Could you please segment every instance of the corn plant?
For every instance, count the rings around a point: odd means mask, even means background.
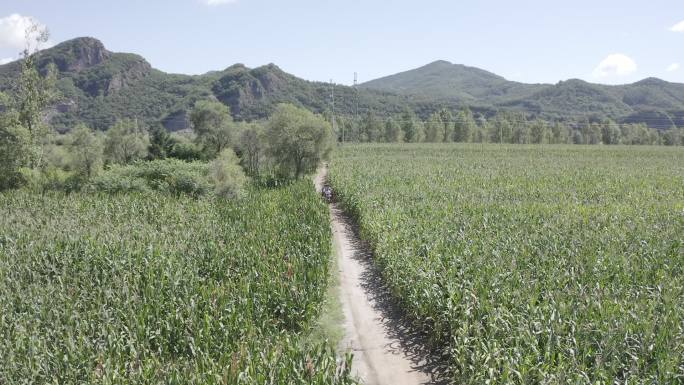
[[[442,347],[449,360],[455,384],[684,384],[684,150],[659,148],[468,145],[373,145],[344,147],[331,164],[331,181],[345,209],[359,221],[362,235],[374,249],[374,259],[391,291],[415,325],[427,332],[436,346]]]
[[[186,384],[350,384],[349,360],[338,362],[334,349],[326,343],[302,343],[318,313],[327,281],[331,243],[328,211],[309,182],[301,182],[280,190],[260,191],[245,199],[233,202],[149,193],[135,194],[35,194],[16,192],[0,194],[0,384],[129,384],[133,383]]]

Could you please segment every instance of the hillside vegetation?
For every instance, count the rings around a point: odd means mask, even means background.
[[[291,103],[318,113],[328,111],[330,99],[330,85],[323,83],[306,81],[286,73],[273,64],[253,69],[237,64],[226,69],[197,76],[169,74],[153,69],[147,61],[138,55],[108,52],[100,41],[90,38],[78,38],[39,52],[37,62],[39,69],[44,73],[49,62],[56,64],[58,81],[57,85],[61,95],[50,116],[51,124],[59,131],[68,131],[80,121],[95,129],[105,130],[121,119],[138,119],[150,127],[162,122],[170,132],[189,128],[188,113],[198,100],[211,99],[219,100],[231,108],[231,113],[237,120],[252,120],[269,117],[278,103]],[[374,109],[389,112],[400,112],[405,102],[405,97],[377,91],[363,93],[359,98],[360,109]],[[351,115],[356,107],[356,92],[350,87],[340,87],[336,90],[339,99],[337,107],[339,112]],[[14,62],[0,67],[0,90],[9,91],[11,84],[20,76],[20,62]]]
[[[632,84],[620,86],[611,86],[589,83],[575,79],[560,82],[554,85],[546,84],[526,84],[510,81],[484,70],[443,61],[438,61],[416,69],[370,81],[361,85],[363,89],[394,92],[448,105],[466,105],[479,110],[509,109],[550,118],[560,118],[574,120],[585,117],[608,118],[619,121],[646,123],[650,126],[667,129],[674,124],[684,126],[684,84],[670,83],[659,79],[651,78]]]
[[[145,59],[137,55],[109,52],[98,39],[76,38],[40,52],[38,63],[43,73],[50,62],[58,68],[58,85],[61,95],[50,114],[51,125],[59,131],[67,131],[80,122],[104,131],[120,119],[137,119],[149,126],[163,124],[170,132],[189,128],[188,113],[197,100],[218,99],[229,107],[236,120],[256,120],[268,117],[278,103],[290,103],[318,113],[331,113],[331,84],[307,81],[285,72],[273,64],[251,69],[239,64],[217,71],[195,76],[169,74],[153,69]],[[651,78],[626,86],[606,86],[571,80],[554,85],[516,83],[480,69],[439,61],[417,69],[364,83],[357,88],[335,85],[335,108],[338,115],[348,118],[362,116],[369,112],[384,118],[395,116],[408,108],[421,119],[427,120],[430,114],[445,107],[454,113],[465,106],[488,119],[499,111],[523,112],[526,116],[573,121],[589,118],[593,121],[611,119],[619,122],[642,123],[661,129],[668,129],[673,125],[684,126],[684,85]],[[20,62],[0,66],[0,91],[7,91],[20,74]]]

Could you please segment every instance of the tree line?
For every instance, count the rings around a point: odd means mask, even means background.
[[[508,112],[500,112],[491,117],[477,116],[468,108],[464,107],[454,114],[445,107],[431,114],[427,120],[421,120],[409,108],[398,116],[383,118],[370,111],[360,118],[346,117],[335,117],[338,141],[353,142],[447,142],[477,143],[546,144],[579,144],[594,145],[598,144],[615,145],[684,145],[684,129],[673,126],[666,131],[648,127],[645,123],[626,123],[620,124],[608,119],[598,122],[583,118],[573,121],[550,121],[539,118],[528,118],[524,113]]]
[[[331,125],[322,117],[302,108],[287,104],[279,105],[269,120],[260,122],[237,122],[232,119],[228,107],[217,101],[198,101],[190,115],[192,132],[170,133],[162,126],[146,127],[135,120],[120,120],[104,132],[79,124],[66,135],[60,135],[50,131],[48,125],[41,125],[40,136],[32,134],[22,122],[16,109],[12,108],[0,114],[0,149],[3,159],[0,169],[0,189],[21,187],[60,174],[62,179],[69,178],[82,184],[112,167],[171,159],[189,162],[211,162],[211,168],[225,186],[230,185],[232,179],[245,179],[235,174],[235,165],[241,168],[240,172],[258,181],[297,179],[313,171],[322,160],[328,157],[333,147],[334,139]]]

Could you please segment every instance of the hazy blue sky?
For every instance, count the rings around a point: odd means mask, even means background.
[[[100,1],[96,0],[3,0],[0,4],[0,59],[15,57],[21,44],[18,32],[26,17],[32,17],[49,27],[54,43],[80,36],[92,36],[102,40],[109,50],[142,54],[155,67],[164,71],[195,74],[223,68],[238,62],[252,67],[272,62],[289,72],[310,80],[334,80],[339,83],[351,84],[355,70],[364,81],[417,67],[439,59],[483,68],[513,80],[528,82],[554,82],[571,78],[608,83],[625,83],[653,76],[684,83],[684,32],[684,0],[595,0],[539,1],[535,0],[497,1],[396,0],[392,1],[358,0],[339,1],[325,0],[137,0]]]

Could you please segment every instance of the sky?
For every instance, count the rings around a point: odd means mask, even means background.
[[[241,63],[251,67],[274,63],[284,70],[305,79],[350,84],[356,71],[361,82],[419,67],[439,59],[485,69],[512,80],[530,83],[554,83],[572,78],[607,84],[625,84],[651,76],[684,84],[684,0],[515,0],[448,1],[444,0],[346,0],[115,0],[1,0],[0,5],[0,63],[16,58],[24,43],[24,29],[30,20],[46,26],[51,34],[49,45],[77,37],[91,36],[101,40],[110,51],[136,53],[145,57],[155,68],[172,73],[199,74]]]

